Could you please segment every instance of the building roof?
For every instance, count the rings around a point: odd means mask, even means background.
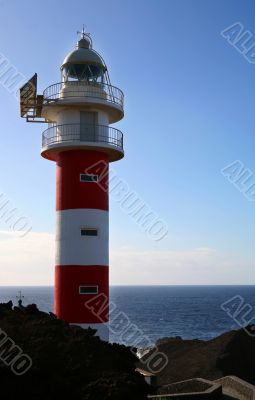
[[[94,50],[91,48],[89,43],[85,38],[81,38],[78,42],[75,49],[68,54],[65,58],[62,64],[61,68],[68,64],[92,64],[100,66],[106,70],[106,67],[104,61],[100,55]]]

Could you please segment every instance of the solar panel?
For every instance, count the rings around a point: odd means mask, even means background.
[[[30,110],[34,112],[37,102],[36,103],[37,87],[37,74],[33,74],[35,75],[26,83],[21,87],[20,92],[20,109],[21,117],[27,117],[27,115]]]

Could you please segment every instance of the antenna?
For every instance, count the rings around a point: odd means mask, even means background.
[[[81,39],[83,39],[87,36],[90,37],[90,33],[87,32],[86,34],[85,30],[85,26],[83,23],[82,30],[80,31],[76,31],[78,32],[76,33],[81,35]]]
[[[24,299],[24,296],[23,296],[21,291],[17,292],[19,293],[19,295],[15,297],[18,299],[18,303],[19,307],[22,307],[22,299]]]

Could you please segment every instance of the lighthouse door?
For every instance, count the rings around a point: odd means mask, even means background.
[[[90,141],[94,142],[96,140],[95,136],[96,130],[96,119],[97,113],[93,112],[82,111],[81,113],[80,111],[80,140],[83,141]]]

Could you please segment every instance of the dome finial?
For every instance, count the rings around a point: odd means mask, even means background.
[[[80,34],[80,39],[77,44],[77,47],[88,47],[92,46],[92,40],[89,33],[85,31],[85,26],[83,23],[82,29],[81,31],[77,31],[77,34]]]

